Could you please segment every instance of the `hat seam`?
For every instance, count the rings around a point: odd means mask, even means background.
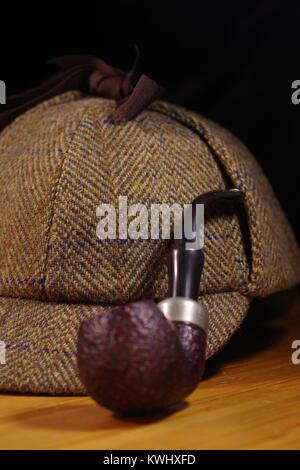
[[[81,99],[83,94],[76,90],[70,90],[70,91],[56,95],[39,103],[28,109],[21,114],[16,117],[0,131],[0,138],[2,137],[13,128],[15,124],[21,122],[25,119],[25,120],[30,116],[42,110],[45,110],[52,106],[58,105]]]
[[[87,104],[73,132],[68,136],[67,140],[68,142],[60,163],[57,176],[55,181],[51,189],[51,198],[50,217],[49,224],[47,232],[47,238],[46,251],[45,256],[44,265],[42,269],[42,273],[44,273],[44,287],[43,292],[47,300],[49,300],[47,290],[48,271],[49,265],[50,243],[52,236],[53,222],[55,217],[56,211],[56,202],[59,189],[67,159],[69,152],[79,127],[82,123],[86,114],[88,114],[89,104]]]
[[[20,301],[27,301],[38,302],[46,304],[49,303],[49,304],[83,306],[103,307],[107,306],[108,308],[121,306],[120,302],[97,302],[77,302],[70,300],[63,300],[59,301],[48,298],[41,299],[30,297],[26,297],[7,295],[0,295],[0,299],[12,299]],[[248,292],[244,292],[238,289],[231,290],[229,289],[223,289],[223,290],[212,292],[204,292],[200,295],[198,297],[197,301],[201,301],[203,297],[219,295],[226,294],[232,294],[236,293],[248,298],[251,299],[252,297]],[[150,300],[148,299],[143,299],[139,300],[134,300],[128,303],[133,303],[138,302],[144,300]],[[155,301],[159,301],[162,299],[155,299]]]

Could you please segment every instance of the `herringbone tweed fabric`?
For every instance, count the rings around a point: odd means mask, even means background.
[[[166,255],[169,242],[158,240],[99,240],[96,235],[97,218],[95,209],[103,202],[118,207],[118,196],[127,196],[128,204],[143,203],[149,208],[152,203],[189,203],[199,194],[210,190],[236,186],[245,193],[245,223],[236,215],[221,214],[205,222],[205,264],[201,287],[201,300],[207,308],[209,316],[208,356],[214,354],[231,336],[243,320],[251,297],[262,296],[295,285],[300,279],[300,258],[297,243],[265,177],[252,156],[231,134],[196,114],[163,102],[157,102],[130,122],[113,122],[109,117],[115,105],[113,101],[85,96],[78,92],[69,92],[41,104],[18,118],[0,134],[0,148],[0,339],[7,344],[6,365],[0,365],[0,389],[41,393],[83,393],[76,369],[76,337],[80,321],[110,306],[150,297],[160,300],[167,295]]]
[[[0,378],[1,390],[10,391],[57,394],[84,394],[84,389],[78,376],[76,359],[77,339],[77,333],[81,320],[104,310],[106,307],[93,305],[60,303],[9,298],[1,297],[0,304],[1,335],[6,338],[8,346],[6,357],[6,365],[1,365],[1,374]],[[218,349],[224,343],[224,336],[230,337],[241,322],[248,308],[249,300],[237,292],[214,294],[202,297],[202,301],[209,313],[209,339],[210,348]],[[228,316],[232,317],[232,321],[228,322]]]

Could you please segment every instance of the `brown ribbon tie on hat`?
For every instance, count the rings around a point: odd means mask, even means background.
[[[7,98],[7,104],[0,106],[0,131],[22,113],[42,102],[62,93],[72,90],[87,91],[92,95],[116,100],[117,105],[112,117],[129,120],[133,118],[140,112],[161,96],[164,90],[159,84],[145,75],[138,73],[139,56],[137,51],[135,62],[132,68],[127,72],[109,65],[104,61],[93,56],[81,55],[75,55],[59,57],[47,62],[58,66],[62,69],[48,80],[40,85],[22,93]]]

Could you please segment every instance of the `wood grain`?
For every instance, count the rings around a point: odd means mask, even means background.
[[[300,365],[293,365],[291,361],[291,342],[300,338],[300,297],[294,290],[286,294],[255,305],[251,310],[243,327],[220,354],[209,362],[205,379],[187,402],[171,412],[150,418],[122,419],[99,407],[88,397],[45,397],[0,395],[0,449],[200,449],[300,449]]]

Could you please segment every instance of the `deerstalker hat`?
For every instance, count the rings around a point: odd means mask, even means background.
[[[68,92],[61,89],[62,79],[52,84],[51,95],[37,89],[25,98],[31,104],[24,107],[18,97],[9,102],[3,116],[0,138],[0,339],[6,346],[6,364],[0,365],[0,390],[56,394],[83,394],[84,390],[78,376],[76,360],[77,333],[81,321],[109,307],[145,298],[164,299],[167,294],[167,263],[168,240],[100,240],[96,233],[97,220],[96,208],[102,203],[118,206],[118,196],[127,196],[128,204],[188,204],[199,194],[209,191],[236,187],[244,193],[244,214],[217,214],[205,222],[205,262],[200,289],[201,301],[209,314],[208,357],[216,353],[229,339],[244,319],[251,300],[294,286],[300,279],[300,259],[298,246],[287,220],[260,166],[247,149],[229,132],[198,114],[157,99],[156,93],[141,95],[139,90],[151,83],[139,81],[132,87],[132,77],[117,71],[115,77],[117,91],[110,94],[100,74],[89,75],[91,85],[102,88],[98,95],[69,82]],[[117,97],[121,102],[119,117],[113,119]],[[132,112],[128,120],[121,115],[125,105]]]

